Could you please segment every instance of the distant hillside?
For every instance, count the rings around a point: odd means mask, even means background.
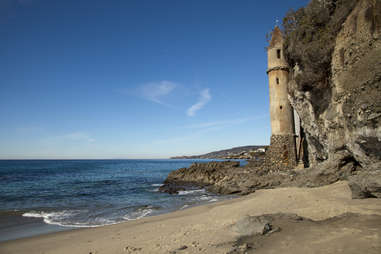
[[[222,150],[216,151],[201,155],[187,156],[181,156],[171,157],[171,159],[251,159],[255,154],[259,155],[264,153],[264,148],[265,150],[268,146],[261,145],[257,146],[244,146],[236,147],[229,149]]]

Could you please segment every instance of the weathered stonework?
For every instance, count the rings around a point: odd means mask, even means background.
[[[289,170],[296,167],[296,152],[294,123],[293,110],[288,99],[288,87],[289,67],[283,53],[283,38],[279,27],[275,27],[272,33],[272,38],[268,50],[268,68],[267,72],[269,81],[270,112],[271,126],[272,133],[270,146],[266,153],[265,160],[262,169],[273,171],[282,170]]]
[[[294,168],[297,166],[296,157],[295,143],[295,139],[294,135],[271,135],[271,143],[269,148],[266,152],[264,163],[262,167],[265,169],[276,171],[281,170],[289,170]]]

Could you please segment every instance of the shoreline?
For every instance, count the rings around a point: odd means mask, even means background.
[[[86,228],[46,234],[32,237],[2,242],[0,246],[0,253],[123,253],[168,253],[178,250],[182,247],[187,246],[181,253],[228,253],[237,237],[231,229],[232,225],[246,215],[255,216],[266,214],[287,213],[292,213],[314,221],[324,220],[347,213],[353,213],[361,215],[374,215],[381,216],[381,200],[374,199],[352,200],[350,190],[346,181],[341,181],[330,185],[316,188],[300,188],[292,187],[264,190],[259,190],[250,195],[189,208],[155,216],[145,217],[138,220],[123,222],[118,224],[93,228]],[[375,246],[377,251],[381,250],[381,246]],[[381,237],[381,232],[377,232],[377,236]]]
[[[113,224],[150,215],[172,212],[185,206],[192,206],[214,200],[226,199],[217,194],[204,191],[192,193],[181,193],[184,195],[171,195],[159,192],[159,188],[170,171],[174,168],[188,167],[193,162],[200,162],[200,160],[182,160],[172,161],[166,160],[119,160],[99,161],[95,160],[83,161],[66,161],[62,160],[29,162],[22,161],[4,162],[0,165],[1,174],[0,181],[0,199],[5,202],[0,209],[0,242],[48,232],[64,230],[79,227],[93,227]]]
[[[153,213],[143,214],[141,216],[134,219],[126,219],[122,221],[101,225],[79,225],[63,225],[45,222],[45,218],[42,216],[23,216],[26,214],[31,213],[29,209],[22,211],[4,211],[0,212],[0,245],[5,242],[16,240],[22,240],[26,238],[43,236],[49,234],[57,233],[67,231],[71,231],[83,229],[100,228],[119,224],[133,221],[137,221],[145,218],[158,216],[188,209],[200,206],[208,205],[237,198],[240,196],[228,195],[219,195],[214,198],[205,200],[201,200],[197,203],[187,205],[187,204],[177,208],[171,208],[161,210],[157,210]],[[179,196],[185,196],[188,194],[181,194],[180,192]]]
[[[38,236],[51,233],[65,231],[75,229],[70,227],[62,227],[58,225],[49,224],[44,222],[43,218],[25,217],[23,216],[23,212],[16,211],[14,212],[4,212],[0,214],[0,245],[4,242],[12,240],[24,239],[29,237]]]

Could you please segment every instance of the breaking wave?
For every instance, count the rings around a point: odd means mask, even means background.
[[[198,189],[194,190],[190,190],[180,191],[179,190],[178,195],[186,195],[195,194],[204,193],[207,191],[204,189]]]
[[[97,227],[106,225],[115,224],[116,222],[102,218],[97,218],[97,220],[91,223],[87,222],[76,222],[72,219],[79,215],[80,215],[80,211],[72,210],[64,210],[62,211],[53,212],[33,211],[22,214],[23,217],[42,218],[44,222],[48,224],[61,226],[66,227]]]
[[[123,215],[119,216],[112,216],[111,214],[108,219],[107,215],[95,216],[97,215],[92,214],[87,210],[67,210],[50,212],[40,211],[32,211],[21,214],[24,217],[37,218],[41,218],[46,224],[55,225],[66,227],[82,228],[89,227],[97,227],[116,224],[124,221],[131,220],[135,220],[140,219],[149,215],[156,209],[150,206],[144,206],[135,210],[129,211]]]

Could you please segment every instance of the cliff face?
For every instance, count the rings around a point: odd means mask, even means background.
[[[360,166],[365,168],[371,164],[381,161],[381,0],[360,0],[324,1],[314,0],[305,8],[289,14],[285,19],[286,40],[285,53],[289,63],[293,68],[289,85],[289,100],[301,118],[307,141],[309,160],[311,167],[323,162],[335,163],[340,166],[350,163],[354,166]]]

